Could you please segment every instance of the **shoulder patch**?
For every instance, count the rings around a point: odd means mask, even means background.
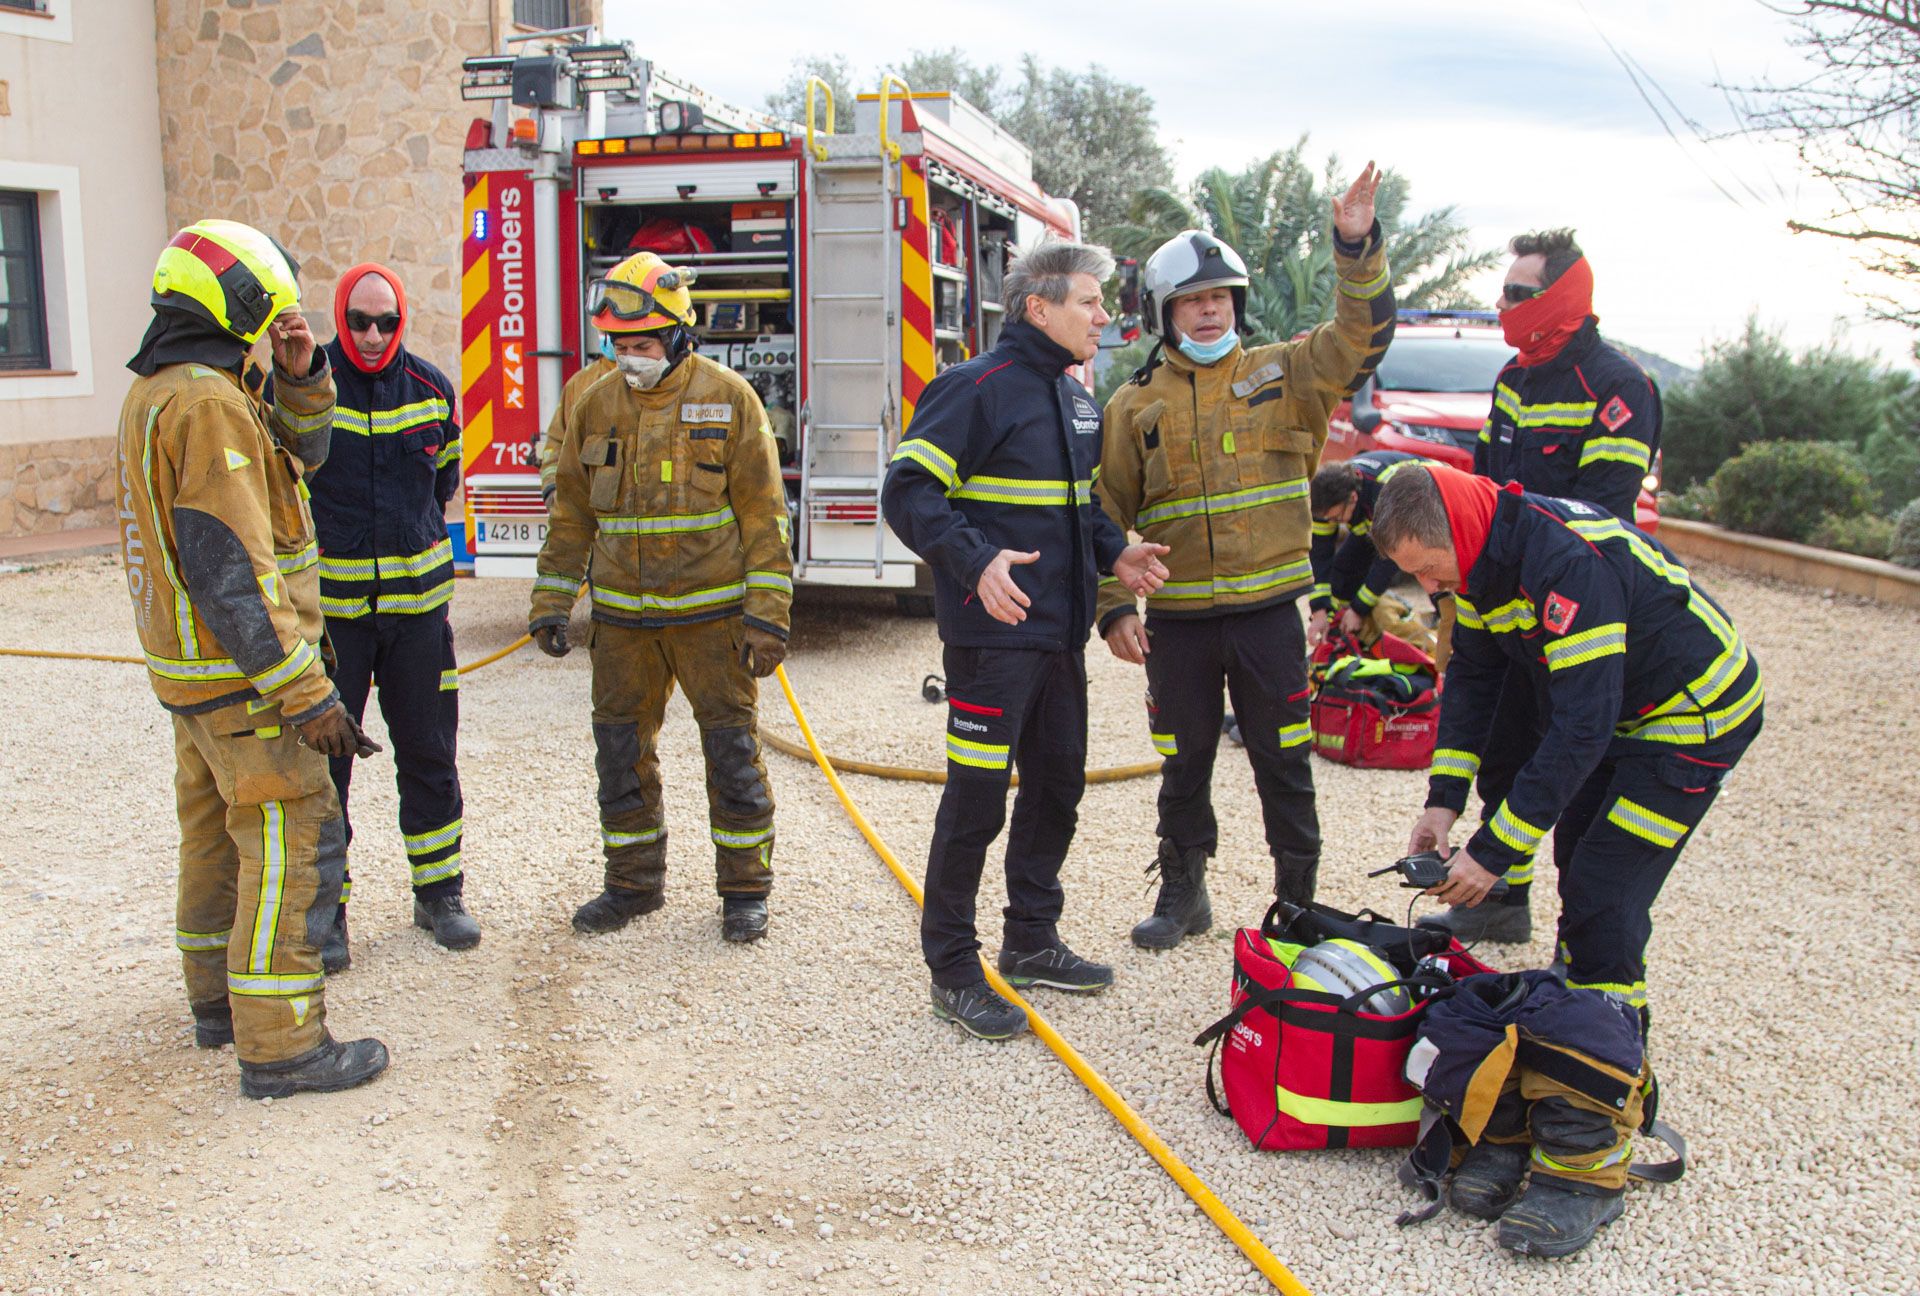
[[[231,472],[250,466],[252,461],[248,456],[232,448],[224,448],[226,465]]]
[[[1542,621],[1548,631],[1557,635],[1564,634],[1571,626],[1580,608],[1580,604],[1555,592],[1550,592],[1543,609]]]
[[[1633,417],[1633,413],[1621,396],[1615,395],[1605,407],[1600,411],[1599,420],[1609,431],[1616,431]]]
[[[681,407],[681,417],[683,422],[688,424],[711,423],[730,423],[733,418],[734,405],[729,402],[713,402],[711,403],[683,403]]]

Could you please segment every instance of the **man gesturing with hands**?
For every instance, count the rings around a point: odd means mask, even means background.
[[[1074,832],[1085,779],[1087,712],[1084,648],[1093,621],[1097,579],[1108,573],[1140,597],[1153,595],[1166,579],[1165,544],[1132,544],[1102,510],[1093,488],[1101,453],[1102,417],[1089,391],[1066,371],[1093,358],[1106,323],[1101,286],[1115,265],[1104,249],[1050,241],[1025,254],[1006,272],[1003,302],[1008,323],[991,351],[941,373],[925,390],[889,469],[881,500],[887,524],[931,566],[949,695],[948,774],[929,850],[922,932],[935,1012],[981,1038],[1005,1038],[1025,1028],[1025,1013],[990,990],[979,962],[974,903],[987,849],[1002,831],[1011,767],[1021,772],[1006,852],[1008,902],[998,968],[1014,984],[1092,993],[1112,984],[1112,969],[1075,955],[1056,930],[1065,899],[1058,878]]]

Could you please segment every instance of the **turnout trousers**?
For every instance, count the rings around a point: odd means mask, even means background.
[[[1304,629],[1294,601],[1255,610],[1198,618],[1147,617],[1151,649],[1146,658],[1148,723],[1153,746],[1164,758],[1158,805],[1158,834],[1182,851],[1199,848],[1211,855],[1217,850],[1218,828],[1211,798],[1211,780],[1223,722],[1223,680],[1251,763],[1269,848],[1276,863],[1276,888],[1298,904],[1311,899],[1321,844],[1310,759],[1312,738]]]
[[[242,704],[202,715],[173,717],[176,759],[175,786],[180,835],[176,930],[189,1003],[204,1004],[230,999],[238,1057],[249,1064],[284,1061],[317,1048],[324,1039],[324,978],[318,950],[333,920],[345,870],[345,826],[323,756],[297,743],[298,729],[281,723],[277,705],[249,715]]]
[[[1003,947],[1025,952],[1055,944],[1065,895],[1058,879],[1074,834],[1085,781],[1087,742],[1087,677],[1083,651],[946,646],[943,656],[948,693],[947,778],[935,820],[924,889],[921,942],[934,984],[952,989],[982,980],[975,920],[977,893],[987,851],[1006,823],[1010,765],[1020,773],[1004,859],[1008,902],[1004,912]]]
[[[737,616],[655,629],[595,621],[588,636],[592,663],[593,721],[606,886],[633,891],[658,892],[664,887],[667,841],[655,740],[676,682],[685,692],[701,734],[718,892],[722,895],[764,896],[771,890],[775,806],[756,733],[757,681],[739,660],[744,621]]]
[[[424,898],[462,891],[463,800],[456,765],[459,681],[451,627],[445,607],[418,614],[376,613],[356,618],[327,618],[327,630],[337,658],[333,680],[356,723],[364,717],[370,689],[377,689],[379,706],[391,739],[399,804],[398,818],[415,895]],[[349,794],[355,758],[331,758],[330,771],[352,842]],[[352,891],[350,874],[341,891],[341,903],[346,904]]]

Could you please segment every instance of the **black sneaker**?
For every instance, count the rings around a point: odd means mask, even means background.
[[[995,1040],[1006,1039],[1026,1029],[1028,1022],[1024,1010],[1002,998],[984,980],[955,989],[932,985],[931,1000],[935,1015],[958,1024],[969,1033],[978,1038]]]
[[[1002,949],[996,964],[1001,974],[1016,988],[1039,986],[1079,993],[1094,993],[1111,986],[1114,980],[1113,968],[1082,959],[1062,943],[1057,942],[1050,947],[1036,951],[1024,952]]]
[[[756,941],[764,936],[768,927],[769,914],[766,896],[752,896],[730,895],[723,897],[723,912],[722,935],[729,942],[744,943]]]

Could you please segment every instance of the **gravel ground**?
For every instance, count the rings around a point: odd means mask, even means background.
[[[556,663],[525,651],[465,681],[468,895],[487,932],[475,953],[444,953],[412,928],[387,757],[360,768],[354,968],[329,986],[335,1032],[380,1034],[396,1059],[379,1083],[347,1094],[256,1105],[238,1098],[232,1054],[194,1051],[171,941],[174,837],[169,724],[133,667],[0,659],[6,753],[0,784],[0,1037],[0,1292],[598,1292],[1253,1293],[1267,1284],[1036,1039],[984,1045],[929,1017],[912,904],[849,826],[815,769],[769,753],[780,811],[772,935],[753,948],[719,942],[692,716],[676,700],[662,742],[674,860],[668,908],[613,937],[575,938],[566,919],[599,882],[585,652]],[[1920,1127],[1911,1082],[1920,1060],[1920,924],[1914,919],[1920,697],[1909,686],[1913,616],[1705,569],[1769,672],[1768,726],[1661,898],[1651,958],[1666,1115],[1691,1140],[1696,1166],[1679,1185],[1635,1189],[1627,1215],[1575,1261],[1517,1262],[1495,1248],[1490,1229],[1451,1215],[1403,1232],[1394,1153],[1257,1154],[1205,1101],[1193,1034],[1225,1009],[1233,923],[1257,921],[1271,884],[1248,769],[1229,748],[1216,781],[1224,834],[1213,887],[1218,930],[1166,956],[1134,951],[1124,933],[1144,912],[1155,784],[1146,780],[1089,789],[1069,870],[1068,940],[1119,967],[1120,986],[1096,1000],[1043,997],[1040,1008],[1316,1293],[1493,1291],[1913,1293],[1920,1288]],[[933,767],[940,759],[941,714],[917,693],[939,656],[932,623],[898,618],[884,598],[808,591],[802,599],[790,675],[830,751]],[[1422,798],[1422,776],[1316,765],[1326,834],[1325,899],[1402,911],[1406,894],[1361,874],[1395,856]],[[4,644],[126,653],[134,646],[116,563],[90,558],[0,577]],[[1148,760],[1137,671],[1092,652],[1094,764]],[[923,861],[938,788],[850,777],[850,790],[910,868]],[[454,610],[463,656],[476,657],[520,633],[524,583],[463,584]],[[774,690],[765,723],[798,735]]]

